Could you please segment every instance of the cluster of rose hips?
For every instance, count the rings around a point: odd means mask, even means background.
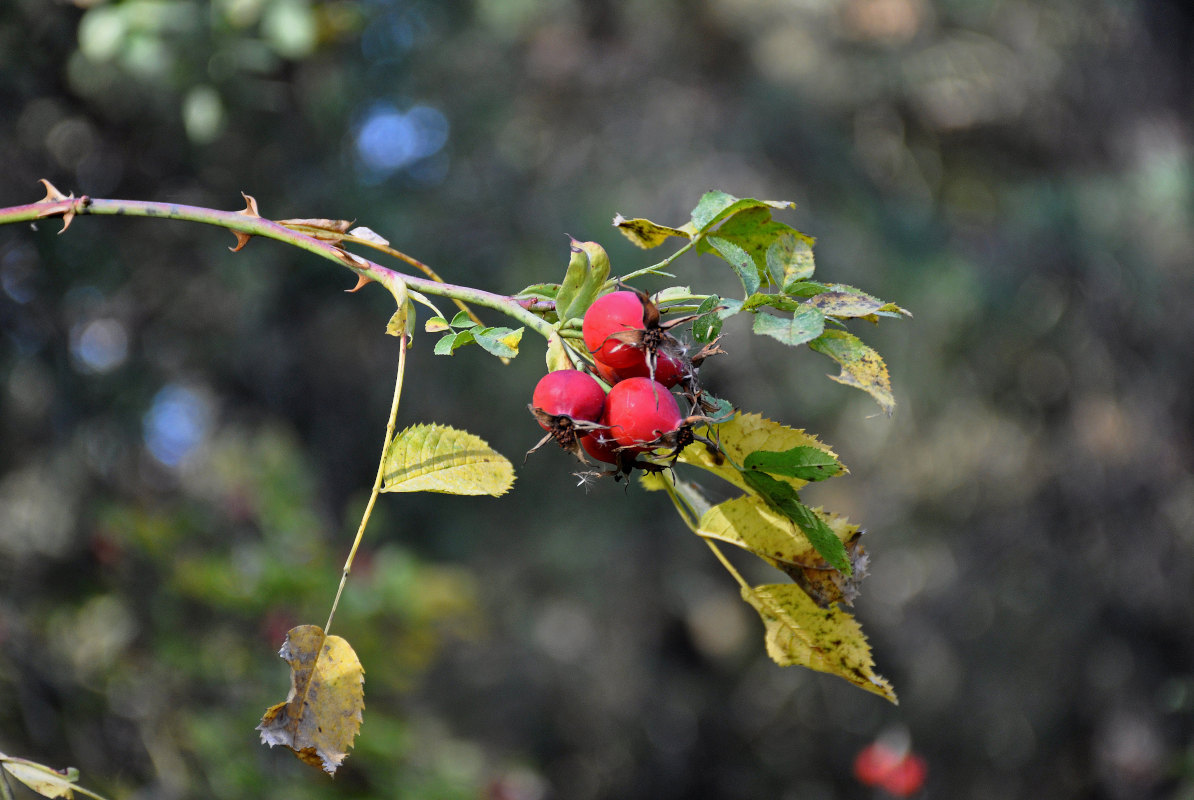
[[[587,310],[582,321],[583,340],[594,360],[591,369],[610,387],[608,391],[590,372],[569,368],[548,373],[536,384],[530,409],[547,434],[534,449],[551,438],[585,462],[584,454],[616,468],[608,473],[620,478],[637,468],[654,472],[668,466],[637,457],[662,453],[673,462],[685,446],[700,438],[692,432],[694,423],[710,421],[705,415],[684,415],[672,390],[678,390],[695,412],[702,408],[702,393],[696,381],[697,368],[706,356],[723,351],[712,343],[690,358],[669,330],[692,316],[661,323],[659,309],[645,294],[622,289],[599,297]]]

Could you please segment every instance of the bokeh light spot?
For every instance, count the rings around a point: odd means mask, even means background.
[[[206,437],[210,429],[213,412],[211,401],[199,391],[176,384],[168,384],[157,393],[143,423],[144,441],[153,457],[166,466],[174,467],[179,465]]]

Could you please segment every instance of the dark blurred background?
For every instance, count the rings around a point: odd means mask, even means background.
[[[355,218],[457,282],[503,292],[563,276],[568,235],[604,242],[619,273],[655,262],[608,226],[614,212],[679,225],[706,189],[799,203],[783,220],[818,238],[818,277],[857,285],[914,311],[915,319],[857,330],[888,359],[899,407],[889,420],[864,395],[824,379],[832,363],[727,326],[730,357],[704,370],[719,395],[825,438],[853,471],[806,494],[867,528],[874,565],[855,610],[902,702],[896,708],[835,678],[769,662],[757,619],[718,564],[657,495],[605,484],[584,495],[560,451],[535,453],[505,498],[383,496],[334,628],[355,645],[367,669],[365,725],[335,781],[256,741],[260,713],[286,695],[287,667],[274,653],[292,624],[323,623],[376,466],[397,358],[396,340],[383,334],[393,301],[377,286],[349,295],[353,275],[319,258],[261,239],[234,256],[227,231],[177,222],[100,218],[0,228],[0,750],[83,772],[83,783],[114,798],[870,798],[850,774],[853,754],[880,735],[904,734],[930,764],[925,796],[945,798],[1194,798],[1194,331],[1191,222],[1192,18],[1184,3],[1111,0],[688,0],[673,2],[290,0],[63,2],[7,0],[0,7],[0,206],[35,201],[44,177],[66,192],[239,208],[247,191],[267,217]],[[539,434],[524,407],[544,361],[536,336],[509,367],[473,347],[439,358],[417,337],[399,422],[442,421],[479,434],[517,463]],[[680,261],[681,281],[716,289],[731,276],[704,256]]]

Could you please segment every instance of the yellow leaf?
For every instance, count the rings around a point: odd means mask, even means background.
[[[72,767],[60,771],[36,762],[21,758],[13,757],[0,753],[0,763],[5,771],[34,791],[46,798],[64,798],[71,800],[75,791],[103,800],[99,795],[77,785],[79,771]],[[0,775],[0,781],[5,779]]]
[[[333,774],[346,757],[362,722],[364,671],[352,647],[342,637],[325,635],[323,629],[313,625],[302,625],[290,630],[279,654],[291,666],[291,688],[286,700],[267,709],[258,728],[262,742],[271,746],[282,744],[289,748],[304,762]]]
[[[727,542],[752,552],[770,561],[792,564],[813,562],[819,558],[817,552],[795,523],[768,507],[762,499],[755,495],[746,495],[721,503],[708,510],[701,518],[698,532],[704,536]]]
[[[712,431],[707,427],[697,432],[718,441],[729,458],[713,453],[702,443],[698,442],[688,446],[681,454],[679,461],[712,472],[747,492],[752,491],[731,462],[742,464],[748,454],[760,450],[783,452],[801,446],[811,446],[823,450],[836,460],[836,454],[814,436],[802,430],[790,428],[756,414],[739,414],[726,422],[713,426]],[[807,481],[789,476],[775,476],[777,480],[785,481],[795,489],[800,489]]]
[[[893,703],[898,703],[894,690],[886,680],[874,672],[869,645],[857,621],[848,613],[838,608],[822,609],[796,584],[771,584],[742,589],[743,598],[756,609],[765,625],[767,653],[780,666],[801,666],[839,676],[859,687],[883,697]]]
[[[387,450],[382,491],[408,492],[425,491],[464,495],[483,495],[500,496],[510,488],[514,479],[514,467],[505,457],[495,451],[480,437],[447,426],[419,424],[406,429],[395,436]]]
[[[632,243],[643,249],[651,249],[665,242],[668,238],[673,237],[691,239],[691,233],[684,229],[661,225],[642,218],[626,219],[619,214],[614,217],[613,223]]]

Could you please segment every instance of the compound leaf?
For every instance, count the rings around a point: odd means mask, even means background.
[[[424,491],[463,495],[483,495],[500,496],[510,488],[514,479],[514,470],[511,463],[478,436],[446,426],[434,424],[417,424],[398,433],[387,448],[381,492],[405,492]]]
[[[286,700],[273,706],[266,711],[258,728],[262,742],[271,746],[284,745],[303,761],[333,774],[346,757],[362,722],[364,670],[351,646],[340,636],[328,636],[317,625],[301,625],[290,630],[278,655],[291,666],[291,688]]]
[[[756,609],[765,626],[766,647],[769,655],[780,667],[797,665],[839,676],[859,687],[895,703],[899,702],[890,684],[875,672],[869,645],[857,621],[848,613],[838,608],[820,608],[797,584],[770,584],[742,588],[742,598]]]
[[[880,355],[854,335],[840,330],[828,330],[809,342],[810,348],[831,358],[841,365],[840,375],[829,377],[840,383],[860,389],[870,394],[889,417],[892,413],[895,403],[891,388],[890,377],[885,363]]]

